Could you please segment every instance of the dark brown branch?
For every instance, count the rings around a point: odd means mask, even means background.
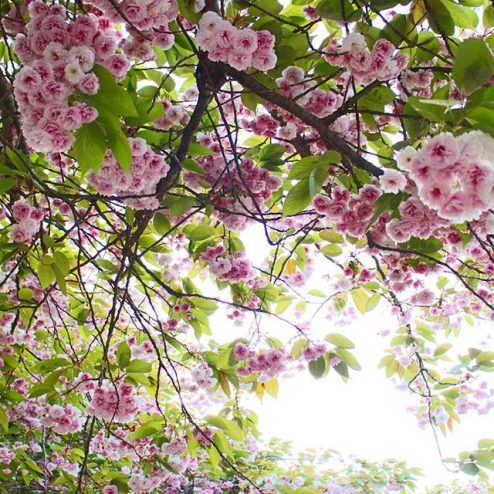
[[[287,97],[266,87],[248,75],[233,68],[223,63],[225,73],[263,99],[272,103],[295,116],[317,131],[328,148],[338,151],[349,159],[352,165],[364,170],[374,176],[379,177],[385,172],[381,169],[365,159],[358,152],[353,149],[341,138],[328,128],[327,124],[321,119],[316,116]]]

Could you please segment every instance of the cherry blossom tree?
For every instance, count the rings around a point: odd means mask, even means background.
[[[494,316],[494,6],[486,0],[291,0],[74,0],[1,0],[0,18],[0,491],[7,493],[184,493],[381,494],[417,492],[418,471],[396,460],[374,463],[357,457],[343,458],[331,450],[293,455],[285,443],[263,441],[258,432],[259,418],[243,403],[247,393],[275,396],[296,372],[309,372],[316,380],[348,379],[360,369],[351,340],[340,327],[378,307],[386,308],[396,327],[389,334],[376,327],[390,343],[378,366],[408,394],[419,425],[431,429],[431,447],[440,446],[441,434],[453,434],[464,414],[486,414],[494,405],[494,389],[485,374],[494,370],[494,356],[481,330],[492,327]],[[480,438],[477,448],[452,459],[437,455],[448,469],[465,473],[465,482],[430,488],[430,494],[494,493],[486,472],[494,468],[494,440]],[[251,259],[245,245],[254,245],[264,255],[261,264]],[[284,327],[282,338],[273,333],[273,325]]]

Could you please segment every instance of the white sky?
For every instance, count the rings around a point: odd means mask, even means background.
[[[362,367],[360,372],[351,371],[349,381],[344,383],[336,372],[332,371],[324,379],[316,380],[306,371],[298,373],[294,378],[280,379],[279,395],[276,400],[266,394],[261,403],[255,395],[250,396],[246,405],[259,413],[260,429],[265,438],[275,437],[292,442],[295,451],[309,447],[335,449],[345,454],[350,454],[374,461],[392,458],[406,461],[409,465],[421,468],[424,475],[422,485],[430,487],[438,483],[450,483],[455,477],[466,481],[473,478],[464,474],[453,475],[441,464],[431,428],[420,429],[415,414],[405,411],[408,406],[419,405],[419,397],[407,392],[400,392],[377,365],[389,345],[390,336],[384,338],[376,333],[384,329],[394,330],[398,324],[389,314],[389,307],[381,302],[371,313],[358,317],[350,326],[336,327],[322,317],[317,320],[324,334],[333,332],[345,334],[355,343],[356,349],[352,350]],[[461,451],[474,449],[479,439],[486,437],[494,437],[494,425],[491,414],[480,416],[474,411],[461,416],[461,424],[455,424],[453,432],[444,437],[438,430],[443,457],[457,457]],[[259,266],[268,249],[260,247],[262,233],[255,227],[242,234],[249,259]],[[270,318],[264,321],[265,329],[269,326],[269,333],[277,336],[283,333],[292,336],[294,331]],[[331,294],[328,284],[313,277],[308,280],[308,288],[318,288]],[[320,272],[318,264],[316,271]]]

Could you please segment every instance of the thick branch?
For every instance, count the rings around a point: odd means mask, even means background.
[[[287,97],[266,87],[248,75],[235,69],[229,65],[223,64],[225,73],[260,97],[287,111],[317,131],[328,148],[338,151],[349,159],[352,165],[364,170],[376,177],[383,175],[383,170],[368,161],[359,154],[353,149],[341,138],[328,128],[327,124],[322,120]]]
[[[12,90],[12,85],[4,73],[0,69],[0,109],[2,116],[3,136],[15,149],[20,142],[21,149],[26,153],[26,147],[22,135],[20,123],[16,106]]]

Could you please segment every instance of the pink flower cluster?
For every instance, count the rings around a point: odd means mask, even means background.
[[[0,462],[4,464],[9,464],[14,460],[16,456],[15,452],[12,451],[5,447],[0,447]]]
[[[71,132],[79,128],[85,123],[93,121],[97,116],[97,110],[79,102],[69,105],[69,98],[78,92],[86,94],[96,94],[100,88],[97,76],[91,71],[95,63],[103,64],[119,81],[124,78],[129,68],[129,62],[124,55],[115,54],[117,43],[115,32],[107,20],[90,15],[80,15],[73,21],[67,22],[65,18],[65,9],[59,5],[49,6],[37,0],[29,4],[30,21],[26,26],[26,33],[21,33],[16,36],[14,45],[15,51],[24,66],[17,74],[14,83],[14,93],[22,118],[23,132],[27,142],[34,150],[47,153],[69,151],[74,139]]]
[[[37,232],[44,217],[44,212],[38,208],[34,208],[26,201],[22,199],[18,199],[12,206],[12,216],[16,223],[13,225],[10,238],[14,243],[29,243]]]
[[[53,452],[47,464],[45,461],[44,465],[47,471],[52,475],[55,469],[59,469],[65,472],[74,477],[77,477],[80,469],[80,464],[77,462],[71,463],[65,456],[60,454],[56,452]]]
[[[198,33],[196,38],[199,45],[202,49],[208,52],[209,59],[215,62],[224,62],[238,70],[246,70],[252,67],[263,72],[274,69],[277,59],[274,49],[275,37],[268,31],[260,31],[256,32],[248,28],[242,29],[237,29],[228,21],[223,19],[216,13],[209,11],[200,18]]]
[[[261,372],[265,378],[272,378],[286,370],[288,363],[293,361],[293,357],[287,353],[285,349],[271,349],[266,352],[257,354],[249,349],[244,343],[237,343],[232,352],[237,360],[246,362],[246,366],[237,369],[237,374],[245,377],[257,372]]]
[[[123,52],[130,57],[146,61],[152,60],[157,56],[152,47],[154,45],[167,51],[174,43],[174,36],[170,30],[168,24],[177,17],[177,2],[173,0],[122,0],[115,2],[107,0],[89,0],[88,2],[103,11],[113,23],[123,23],[125,18],[126,29],[132,36],[123,45]]]
[[[99,193],[109,196],[114,195],[124,197],[126,204],[137,209],[147,209],[152,210],[159,207],[159,200],[155,197],[156,187],[161,178],[165,177],[169,170],[169,165],[164,162],[164,158],[156,153],[149,147],[144,139],[138,138],[129,138],[132,154],[131,171],[125,172],[114,157],[109,149],[106,154],[101,168],[97,173],[91,172],[88,176],[89,183],[94,186]]]
[[[323,342],[315,344],[310,344],[305,347],[302,352],[303,357],[307,360],[310,361],[316,360],[327,352],[327,344]]]
[[[430,208],[436,211],[441,218],[448,219],[455,223],[460,223],[477,219],[485,212],[494,207],[494,139],[488,135],[479,131],[474,131],[457,137],[449,133],[442,133],[432,138],[418,151],[409,146],[400,152],[397,159],[400,168],[409,172],[410,177],[415,181],[421,201]]]
[[[409,303],[413,305],[428,306],[433,304],[436,297],[432,291],[428,289],[423,289],[418,292],[412,295],[409,300]]]
[[[407,185],[407,179],[405,175],[397,170],[387,168],[384,173],[379,179],[380,187],[383,192],[395,194],[399,192],[404,191]]]
[[[392,219],[386,226],[386,232],[393,241],[400,243],[408,241],[412,236],[423,239],[429,238],[437,228],[447,226],[447,222],[443,220],[432,210],[423,204],[416,196],[413,196],[400,204],[399,209],[401,219]]]
[[[333,65],[346,68],[351,76],[355,78],[359,84],[369,84],[376,80],[388,80],[397,77],[402,70],[406,67],[408,60],[407,55],[393,55],[395,50],[395,46],[385,39],[380,39],[375,43],[371,53],[367,49],[366,42],[364,36],[359,33],[352,33],[343,39],[341,46],[338,46],[338,42],[335,38],[325,50],[327,61]]]
[[[276,79],[276,83],[284,95],[291,98],[301,95],[297,100],[298,104],[302,105],[309,111],[320,117],[324,117],[329,115],[339,108],[343,102],[342,96],[331,91],[325,91],[319,88],[311,89],[315,84],[305,80],[305,76],[304,72],[301,68],[294,66],[290,66],[283,70],[282,77]]]
[[[183,107],[178,105],[174,105],[168,100],[166,99],[161,102],[163,106],[164,110],[164,116],[155,121],[155,125],[158,129],[168,130],[177,125],[181,123],[186,124],[189,120],[189,115]]]
[[[81,417],[81,412],[76,408],[69,404],[64,407],[57,405],[51,405],[47,406],[41,421],[44,426],[50,428],[55,432],[59,434],[66,434],[78,432],[82,429],[83,421]]]
[[[122,422],[128,422],[132,421],[139,410],[139,404],[135,395],[133,395],[133,386],[124,384],[117,386],[111,384],[105,387],[98,387],[95,391],[91,402],[86,411],[86,415],[94,416],[101,419]]]
[[[146,494],[151,492],[159,486],[164,480],[157,477],[149,476],[141,472],[139,473],[133,473],[130,478],[129,483],[130,488],[134,494]]]
[[[279,177],[270,174],[268,170],[258,168],[252,160],[246,159],[238,162],[225,163],[225,159],[220,150],[220,146],[208,136],[203,136],[199,142],[213,150],[216,155],[203,157],[198,160],[206,175],[197,174],[189,172],[184,175],[189,185],[199,188],[204,186],[204,182],[208,182],[217,188],[217,192],[212,197],[217,209],[214,214],[224,223],[227,228],[234,230],[241,230],[249,224],[249,216],[256,215],[265,210],[265,202],[270,199],[273,193],[281,187],[282,181]]]
[[[400,77],[400,83],[403,89],[404,89],[410,94],[428,97],[431,95],[431,83],[434,77],[432,71],[428,70],[413,70],[415,71],[405,70]]]
[[[238,282],[253,277],[253,271],[250,263],[248,259],[246,259],[244,253],[237,253],[232,256],[225,255],[225,249],[221,246],[215,247],[208,247],[205,252],[201,257],[202,260],[207,262],[211,273],[218,277],[221,280],[227,280],[233,282]]]
[[[316,195],[313,200],[313,206],[318,213],[324,215],[329,224],[328,226],[336,224],[339,231],[347,232],[356,237],[362,236],[365,232],[370,219],[374,213],[375,203],[381,193],[377,187],[367,184],[361,188],[358,195],[352,197],[348,191],[338,186],[333,188],[331,198],[321,194]]]
[[[215,383],[214,379],[212,378],[213,374],[212,370],[206,363],[202,362],[191,370],[191,376],[195,382],[199,387],[208,389],[213,387]]]

